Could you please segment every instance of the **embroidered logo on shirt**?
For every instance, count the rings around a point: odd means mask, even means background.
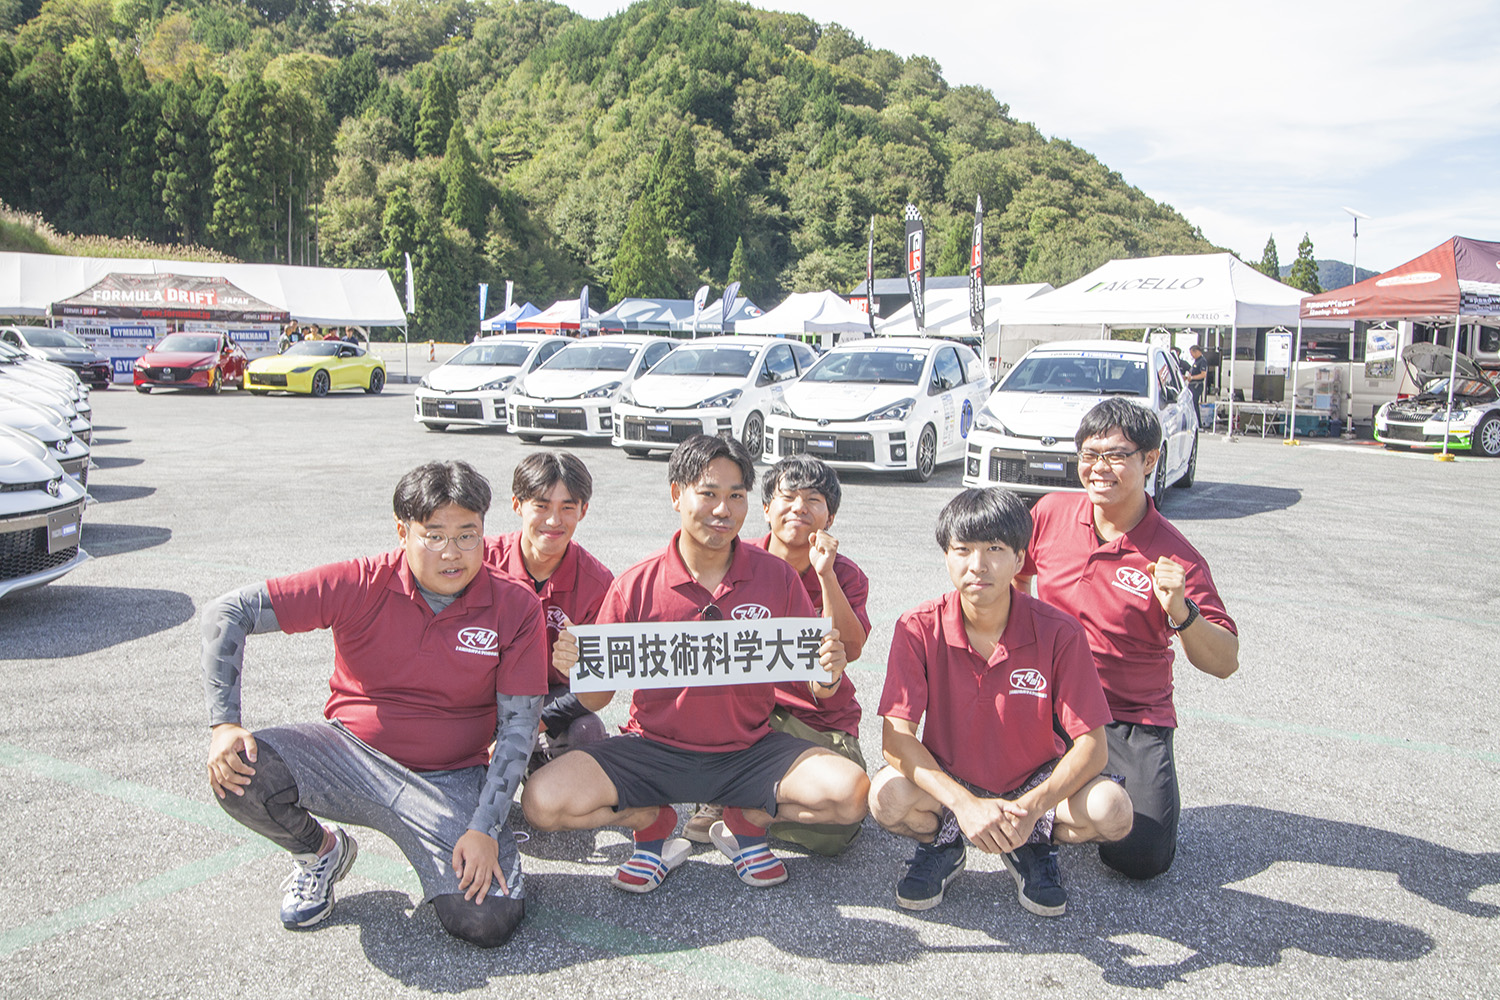
[[[560,631],[567,627],[566,613],[561,608],[555,605],[548,605],[546,609],[546,616],[547,626],[554,630]]]
[[[759,620],[771,617],[771,612],[766,606],[755,604],[745,604],[735,608],[732,613],[732,618],[738,620]]]
[[[1149,595],[1153,589],[1153,582],[1150,576],[1141,570],[1130,567],[1122,567],[1117,570],[1115,581],[1111,585],[1140,596]]]
[[[497,633],[493,630],[475,627],[461,629],[458,634],[459,645],[455,647],[455,651],[479,654],[494,654],[498,650]]]
[[[1047,697],[1047,681],[1045,676],[1035,669],[1029,668],[1014,670],[1009,677],[1012,685],[1010,694],[1022,694],[1043,698]]]

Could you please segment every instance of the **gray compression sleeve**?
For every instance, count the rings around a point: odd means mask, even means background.
[[[211,725],[241,722],[240,684],[246,635],[280,630],[267,587],[262,583],[224,594],[204,607],[200,620],[202,637],[201,666],[203,685]]]
[[[480,831],[498,840],[501,826],[507,820],[513,798],[519,786],[536,739],[543,698],[539,695],[511,695],[497,693],[497,725],[495,745],[478,806],[467,829]]]

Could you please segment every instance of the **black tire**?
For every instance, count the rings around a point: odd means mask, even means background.
[[[1472,450],[1477,454],[1492,458],[1500,457],[1500,414],[1491,412],[1476,427],[1471,436]]]
[[[215,395],[221,394],[222,389],[222,379],[220,369],[214,368],[210,373],[208,392]]]
[[[741,441],[749,451],[753,458],[759,459],[764,452],[764,421],[762,415],[756,410],[747,417],[742,430]]]
[[[1152,487],[1152,498],[1159,506],[1164,498],[1167,485],[1166,480],[1166,473],[1168,452],[1164,443],[1160,449],[1157,463],[1154,473]]]
[[[426,423],[425,426],[428,431],[433,432],[445,432],[449,425],[445,423]]]
[[[250,388],[246,390],[253,396],[266,396],[270,390]]]
[[[144,394],[149,394],[152,388],[148,385],[137,385],[136,388],[137,392]]]
[[[329,374],[326,370],[319,370],[314,373],[311,383],[311,395],[315,397],[324,397],[329,393],[331,386],[331,378]]]
[[[542,435],[529,433],[519,433],[518,436],[523,442],[530,444],[535,444],[540,443],[542,439]]]
[[[913,482],[926,482],[930,480],[936,467],[936,432],[931,424],[925,426],[920,434],[914,457],[915,467],[906,472],[906,478]]]
[[[621,447],[628,458],[635,459],[643,459],[649,456],[649,449],[636,447]]]
[[[385,382],[385,374],[383,370],[378,368],[371,371],[369,384],[365,391],[369,394],[379,394],[383,389]]]
[[[1187,468],[1182,477],[1177,480],[1173,485],[1178,488],[1190,488],[1193,484],[1195,478],[1199,447],[1199,434],[1195,431],[1189,462]]]

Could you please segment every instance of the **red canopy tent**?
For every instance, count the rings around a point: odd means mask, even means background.
[[[1490,242],[1455,236],[1411,261],[1360,282],[1302,299],[1299,320],[1299,346],[1301,320],[1322,319],[1452,321],[1454,326],[1452,372],[1449,379],[1449,409],[1451,413],[1461,321],[1500,316],[1500,242]],[[1398,337],[1394,352],[1399,360],[1402,350]]]

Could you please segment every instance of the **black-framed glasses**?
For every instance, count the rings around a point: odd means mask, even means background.
[[[711,603],[698,610],[698,615],[700,620],[711,621],[718,621],[723,620],[723,611],[716,605]]]
[[[1097,452],[1090,450],[1080,450],[1077,457],[1080,465],[1090,466],[1098,462],[1105,463],[1115,468],[1123,468],[1128,458],[1140,453],[1141,449],[1136,449],[1131,451],[1123,451]]]

